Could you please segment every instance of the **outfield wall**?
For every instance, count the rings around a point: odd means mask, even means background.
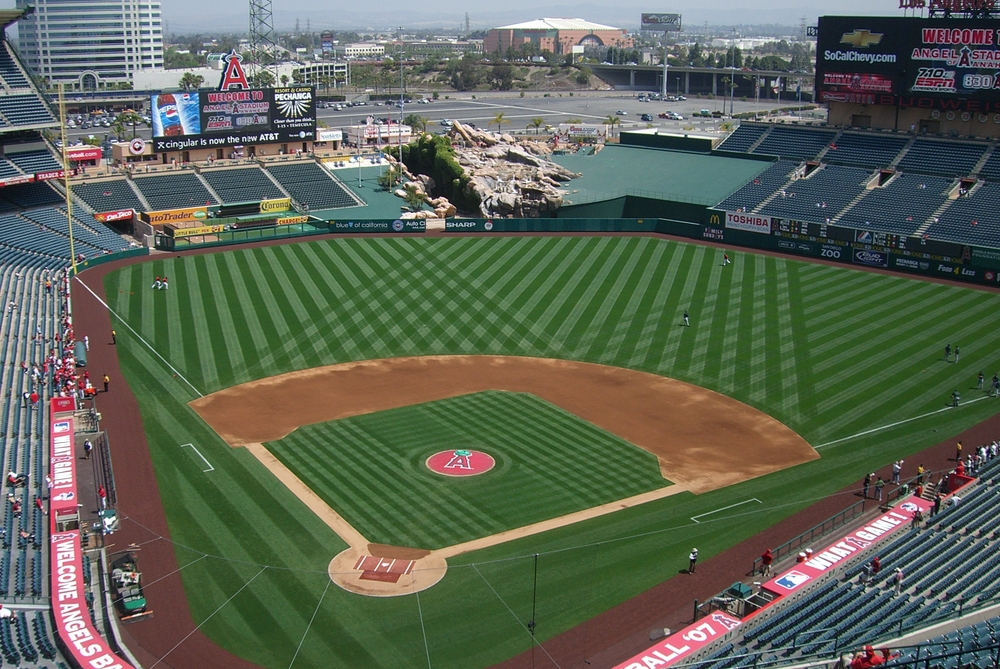
[[[713,209],[688,203],[670,202],[627,196],[616,200],[579,205],[573,212],[599,213],[602,209],[617,211],[619,207],[632,216],[512,219],[453,219],[445,221],[445,233],[655,233],[838,262],[858,267],[884,269],[1000,287],[1000,250],[976,247],[850,228]],[[186,239],[184,248],[230,245],[280,238],[329,234],[425,234],[426,226],[423,221],[363,220],[312,222],[307,229],[295,230],[296,226],[227,231],[197,244],[196,238]],[[650,216],[634,215],[640,212],[654,213]],[[668,212],[674,216],[670,219],[661,217]],[[172,246],[161,250],[181,250]]]

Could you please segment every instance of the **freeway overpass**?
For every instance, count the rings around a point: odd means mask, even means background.
[[[685,95],[700,94],[727,95],[725,79],[733,78],[735,85],[734,97],[756,97],[755,87],[759,81],[761,99],[773,99],[779,97],[772,91],[772,84],[778,81],[778,94],[784,99],[798,99],[798,86],[811,90],[802,94],[802,101],[811,101],[811,91],[814,78],[812,74],[759,70],[755,71],[729,68],[681,67],[672,66],[668,70],[668,93]],[[618,90],[652,91],[660,92],[663,85],[663,67],[659,65],[601,65],[589,65],[594,74]]]

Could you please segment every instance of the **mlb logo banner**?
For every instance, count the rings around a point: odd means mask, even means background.
[[[60,421],[53,424],[52,432],[57,433],[64,433],[70,431],[70,423],[67,421]]]
[[[791,571],[774,581],[774,584],[787,590],[791,591],[797,588],[801,585],[810,580],[810,576],[797,571]]]

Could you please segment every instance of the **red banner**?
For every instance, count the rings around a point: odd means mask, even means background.
[[[54,403],[51,407],[50,420],[50,475],[53,481],[50,500],[50,513],[54,522],[62,514],[77,514],[77,494],[76,465],[74,451],[74,422],[72,416],[55,418],[56,409]]]
[[[67,652],[80,667],[99,669],[132,669],[132,665],[117,656],[92,625],[85,597],[80,534],[78,530],[54,533],[51,538],[50,565],[50,581],[54,622],[56,631],[62,641]]]
[[[0,187],[8,186],[30,182],[34,179],[33,175],[18,175],[2,179],[0,179]]]
[[[97,213],[93,217],[100,222],[111,222],[123,220],[132,219],[135,213],[131,208],[127,210],[123,210],[107,212]]]
[[[67,155],[70,161],[84,161],[91,160],[100,161],[103,157],[103,152],[100,147],[88,146],[82,147],[67,147]]]
[[[65,174],[64,170],[59,170],[49,171],[37,173],[33,176],[35,181],[43,181],[64,178]],[[70,171],[70,176],[75,176],[77,172],[76,168]]]
[[[624,663],[618,665],[613,669],[648,669],[652,667],[663,667],[678,663],[687,657],[718,640],[742,624],[740,620],[724,612],[716,611],[681,631],[672,635]]]

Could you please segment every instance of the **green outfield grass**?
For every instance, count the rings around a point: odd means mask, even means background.
[[[656,456],[529,394],[490,391],[300,428],[282,440],[265,444],[284,464],[370,541],[392,545],[438,549],[665,487]],[[428,457],[442,450],[479,449],[495,457],[496,465],[490,472],[471,478],[450,478],[429,471],[424,464]]]
[[[330,240],[156,260],[120,269],[106,278],[107,294],[117,320],[119,356],[140,406],[179,562],[196,622],[208,619],[202,630],[228,649],[268,667],[320,667],[399,666],[472,667],[492,664],[531,647],[523,624],[535,608],[541,642],[679,572],[692,545],[707,559],[881,466],[922,449],[996,413],[1000,400],[984,399],[942,412],[954,388],[976,401],[975,375],[1000,371],[1000,298],[992,293],[730,250],[733,265],[722,268],[722,249],[637,237],[411,238]],[[717,390],[772,414],[819,448],[822,459],[701,496],[686,493],[453,559],[444,581],[416,597],[370,599],[329,587],[325,566],[345,545],[244,450],[227,447],[186,404],[198,394],[292,370],[361,359],[445,353],[529,355],[590,361],[653,372]],[[755,497],[765,502],[714,514],[698,525],[689,518]],[[961,345],[961,363],[943,362],[944,344]],[[207,473],[186,443],[194,443],[216,469]],[[170,292],[149,289],[156,274],[170,276]],[[848,436],[901,421],[893,427],[853,439]],[[684,309],[691,313],[692,328],[679,327]],[[177,377],[148,347],[173,364]],[[749,566],[734,564],[734,579]],[[536,588],[533,553],[539,555]]]

